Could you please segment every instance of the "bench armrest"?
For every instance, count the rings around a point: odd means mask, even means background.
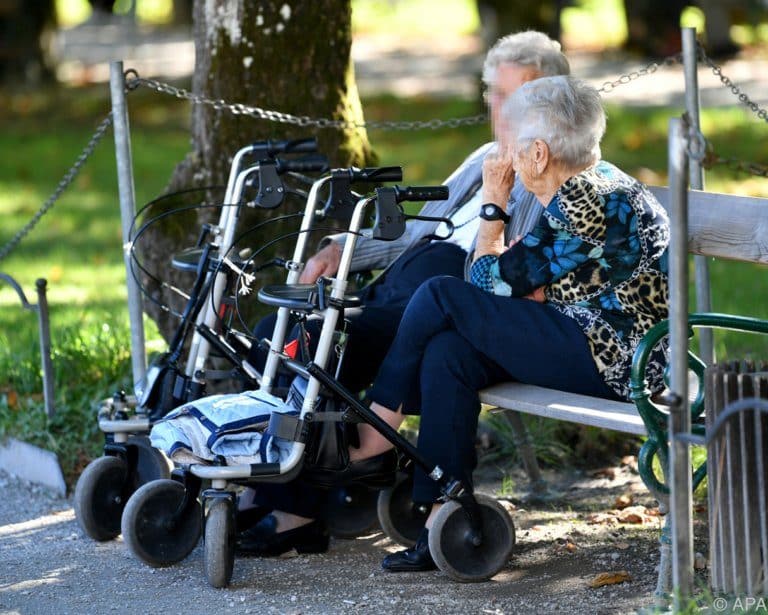
[[[655,495],[667,495],[670,489],[656,477],[651,468],[652,458],[658,454],[665,477],[667,473],[668,452],[667,448],[668,412],[651,402],[651,393],[646,384],[645,373],[652,349],[669,333],[669,320],[663,320],[648,331],[639,345],[633,358],[630,383],[631,399],[635,404],[648,432],[648,439],[642,447],[638,460],[639,471],[645,483]],[[715,328],[768,334],[768,320],[716,313],[693,313],[688,315],[688,325],[692,328]],[[698,391],[695,399],[691,401],[691,415],[694,432],[703,433],[704,425],[695,422],[702,417],[704,410],[704,370],[706,366],[701,359],[689,350],[688,355],[688,365],[698,378]],[[706,474],[706,465],[695,470],[693,486],[694,490]]]

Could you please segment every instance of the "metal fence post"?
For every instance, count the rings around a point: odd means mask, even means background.
[[[687,155],[687,127],[679,118],[672,118],[669,124],[669,180],[671,237],[669,250],[670,320],[671,390],[675,399],[670,409],[669,428],[670,450],[669,468],[670,476],[670,511],[672,523],[672,541],[673,585],[675,592],[676,612],[684,606],[692,594],[693,568],[692,511],[691,495],[692,483],[690,451],[687,443],[676,439],[676,434],[688,434],[692,428],[688,400],[688,268]]]
[[[134,388],[144,380],[146,372],[145,341],[143,321],[143,303],[141,293],[132,271],[130,254],[131,242],[130,231],[135,212],[135,199],[129,125],[125,93],[125,83],[122,61],[115,61],[110,64],[110,85],[119,195],[121,214],[124,260],[125,263],[129,318],[131,334],[131,351]]]
[[[49,419],[53,417],[55,411],[54,404],[54,374],[52,366],[51,353],[50,325],[47,298],[47,281],[40,277],[36,282],[37,298],[38,298],[36,310],[38,314],[40,345],[44,393],[44,398],[46,413]]]
[[[19,298],[24,309],[38,313],[38,327],[42,369],[44,399],[46,414],[49,419],[53,417],[55,413],[54,390],[54,375],[52,367],[51,353],[50,325],[46,292],[47,280],[40,278],[36,282],[38,301],[36,305],[30,304],[23,290],[17,281],[8,274],[0,273],[0,280],[7,282],[14,290]]]
[[[682,28],[682,44],[685,81],[685,105],[692,131],[700,132],[700,94],[698,86],[697,64],[698,58],[695,28]],[[712,311],[708,259],[697,254],[694,258],[696,300],[696,311],[701,312],[708,312]],[[702,328],[699,331],[699,355],[707,365],[712,365],[715,359],[712,329]],[[688,162],[689,176],[689,184],[692,189],[704,190],[704,176],[701,161],[691,157]]]

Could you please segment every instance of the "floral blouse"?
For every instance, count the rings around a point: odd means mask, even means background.
[[[579,324],[586,336],[597,367],[608,386],[620,397],[629,398],[629,378],[633,354],[644,334],[655,324],[668,316],[667,248],[669,243],[669,220],[663,208],[645,186],[608,162],[602,161],[565,181],[551,201],[534,228],[518,242],[499,256],[485,255],[474,262],[471,272],[472,283],[499,296],[522,297],[543,286],[547,303]],[[653,391],[663,387],[664,348],[659,348],[651,358],[647,370],[648,384]]]

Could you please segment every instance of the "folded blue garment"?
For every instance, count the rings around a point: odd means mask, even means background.
[[[174,409],[154,425],[150,433],[151,444],[166,454],[170,459],[179,463],[208,463],[218,456],[223,456],[229,465],[260,463],[275,463],[286,459],[291,450],[292,442],[263,433],[272,412],[298,415],[298,407],[294,404],[304,398],[295,392],[291,399],[294,403],[286,403],[271,394],[259,390],[233,394],[223,394],[204,397]]]

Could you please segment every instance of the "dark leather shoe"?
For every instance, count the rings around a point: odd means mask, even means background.
[[[382,562],[382,569],[392,572],[412,572],[436,570],[437,566],[431,556],[428,543],[428,531],[425,527],[421,532],[414,547],[386,556]]]
[[[373,489],[383,489],[391,486],[395,483],[398,464],[398,455],[396,450],[392,449],[386,452],[371,458],[351,463],[343,470],[336,473],[333,481],[338,485],[361,485]]]
[[[329,542],[329,534],[324,523],[319,520],[315,520],[303,526],[281,532],[276,532],[277,520],[274,515],[269,514],[255,525],[239,534],[237,548],[237,552],[242,555],[265,556],[277,556],[294,549],[300,554],[309,553],[322,553],[327,551]]]

